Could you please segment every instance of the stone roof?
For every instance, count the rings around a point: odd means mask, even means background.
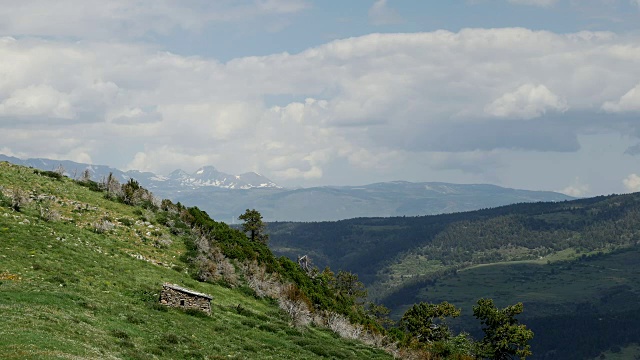
[[[177,285],[168,283],[165,283],[163,286],[177,291],[196,296],[206,298],[210,300],[214,299],[213,298],[212,296],[181,287]]]

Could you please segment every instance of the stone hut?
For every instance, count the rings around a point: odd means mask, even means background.
[[[209,295],[193,291],[174,284],[164,283],[160,298],[160,304],[168,306],[186,309],[197,309],[209,314],[211,313],[211,301],[213,298]]]

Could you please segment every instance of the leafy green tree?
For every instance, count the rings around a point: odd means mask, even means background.
[[[445,301],[439,304],[427,303],[423,302],[416,304],[408,310],[404,314],[400,321],[400,327],[410,334],[409,335],[419,343],[429,343],[446,340],[450,338],[451,334],[445,320],[448,317],[454,318],[460,316],[461,310]]]
[[[253,209],[251,210],[247,209],[244,214],[239,216],[239,220],[245,221],[242,225],[242,230],[245,234],[250,233],[249,237],[251,241],[257,241],[267,245],[268,241],[268,235],[264,233],[266,226],[262,220],[262,215],[257,210]]]
[[[358,299],[364,299],[367,295],[367,291],[363,283],[359,281],[357,275],[350,272],[344,271],[339,271],[335,279],[335,289],[337,293],[348,299],[354,303],[357,303]]]
[[[380,327],[388,327],[394,324],[394,321],[389,318],[390,310],[383,305],[372,302],[368,302],[365,308],[366,315],[373,319]]]
[[[474,316],[481,321],[485,335],[481,342],[478,345],[478,355],[483,358],[499,360],[513,359],[518,357],[522,359],[532,355],[531,349],[528,343],[534,336],[533,332],[524,325],[519,323],[515,316],[523,312],[523,304],[519,303],[500,309],[496,308],[492,299],[481,299],[477,303],[478,305],[473,307]]]

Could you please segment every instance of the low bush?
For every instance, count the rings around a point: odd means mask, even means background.
[[[94,181],[90,180],[86,179],[88,180],[75,180],[75,183],[82,186],[87,188],[92,191],[97,192],[102,192],[104,191],[104,187],[100,184]]]
[[[38,174],[39,175],[45,176],[58,180],[62,180],[64,177],[63,172],[49,171],[34,169],[34,173]]]

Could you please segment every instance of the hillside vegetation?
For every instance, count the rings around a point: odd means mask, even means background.
[[[290,359],[336,358],[384,359],[392,356],[359,340],[345,339],[339,335],[355,338],[365,333],[366,316],[349,306],[350,297],[338,297],[332,292],[321,293],[322,288],[308,278],[297,282],[291,279],[303,278],[303,270],[287,259],[276,259],[264,245],[250,243],[242,233],[210,219],[197,209],[155,200],[133,181],[117,188],[115,179],[100,192],[98,184],[88,181],[74,181],[55,172],[39,171],[0,162],[0,355],[1,359],[151,359],[156,358],[179,359],[255,358]],[[213,296],[211,317],[199,312],[168,308],[158,304],[159,292],[164,282],[174,283]],[[260,293],[277,287],[286,294],[278,299]],[[307,313],[300,307],[300,301],[323,302]],[[348,318],[356,319],[355,324],[344,321]]]
[[[391,308],[393,317],[399,318],[407,308],[419,301],[437,302],[445,300],[464,310],[453,327],[466,328],[474,334],[479,332],[471,317],[471,307],[477,298],[489,297],[504,305],[522,301],[527,309],[522,320],[537,334],[532,343],[534,358],[595,358],[603,354],[615,354],[638,348],[635,344],[640,342],[640,304],[640,274],[637,269],[640,261],[640,193],[552,203],[519,204],[470,212],[421,217],[363,218],[332,222],[310,223],[273,223],[269,226],[274,252],[292,257],[307,254],[319,265],[356,272],[368,287],[370,296]]]

